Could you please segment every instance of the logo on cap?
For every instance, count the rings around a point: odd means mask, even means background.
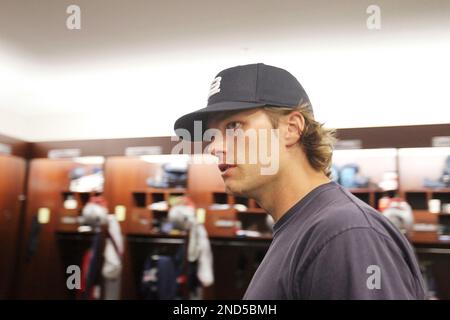
[[[208,98],[217,93],[220,92],[220,86],[222,77],[219,76],[214,79],[211,85]]]

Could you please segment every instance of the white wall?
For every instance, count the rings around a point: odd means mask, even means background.
[[[184,13],[162,5],[153,7],[147,2],[139,2],[125,10],[120,2],[106,2],[104,10],[88,1],[81,1],[86,19],[82,33],[72,33],[60,29],[65,23],[59,12],[65,7],[60,3],[51,10],[32,10],[27,6],[9,9],[18,22],[0,12],[0,28],[7,20],[9,29],[1,28],[0,45],[0,132],[32,141],[155,136],[173,135],[173,123],[179,116],[205,106],[209,86],[216,73],[224,68],[241,64],[261,62],[286,68],[296,76],[309,94],[318,120],[336,128],[450,123],[450,97],[448,93],[448,76],[450,72],[450,34],[449,3],[435,0],[429,3],[380,1],[382,12],[382,28],[378,32],[366,29],[366,8],[370,1],[346,1],[346,6],[328,5],[326,1],[312,2],[291,1],[283,6],[268,2],[256,13],[252,6],[233,2],[225,11],[218,11],[221,7],[213,3],[194,4]],[[214,19],[191,8],[203,6],[208,13],[219,13]],[[44,1],[47,6],[57,5]],[[120,25],[121,18],[128,22]],[[235,9],[235,15],[228,14]]]

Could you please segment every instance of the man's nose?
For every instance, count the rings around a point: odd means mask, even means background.
[[[224,143],[223,139],[217,138],[215,137],[209,145],[209,153],[214,156],[216,156],[221,162],[225,157],[225,150]]]

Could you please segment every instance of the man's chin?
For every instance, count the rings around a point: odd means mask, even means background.
[[[230,184],[225,183],[225,189],[226,193],[231,194],[235,194],[234,188],[229,185]]]
[[[225,181],[225,189],[227,193],[236,196],[245,196],[244,191],[243,189],[238,186],[237,187],[236,183],[232,183],[231,181]]]

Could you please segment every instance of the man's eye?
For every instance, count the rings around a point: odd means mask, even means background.
[[[236,130],[237,129],[241,127],[241,123],[236,121],[233,121],[231,122],[226,125],[226,129]]]

